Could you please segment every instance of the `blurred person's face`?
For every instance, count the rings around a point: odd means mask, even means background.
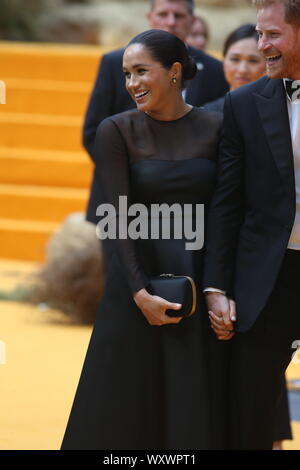
[[[262,8],[258,10],[257,19],[257,29],[259,36],[259,43],[258,47],[260,52],[266,61],[266,69],[267,73],[270,78],[281,78],[300,79],[300,27],[289,24],[285,22],[285,16],[284,3],[276,3]]]
[[[206,49],[208,41],[207,35],[205,27],[202,22],[203,21],[197,20],[196,19],[192,25],[192,26],[186,39],[187,44],[197,49],[204,50]]]
[[[193,23],[194,17],[189,10],[186,0],[179,1],[161,0],[155,0],[155,2],[152,10],[146,14],[151,29],[159,29],[164,30],[179,37],[181,40],[185,41],[189,31]]]
[[[171,82],[174,75],[180,81],[178,63],[176,63],[169,69],[165,68],[161,63],[154,59],[146,47],[137,43],[127,47],[124,53],[123,60],[123,69],[125,76],[126,88],[133,100],[134,100],[139,111],[147,112],[159,116],[168,108],[174,97],[175,85]]]
[[[253,38],[247,38],[238,41],[231,45],[228,50],[224,59],[224,68],[225,78],[229,84],[231,91],[243,85],[250,83],[262,77],[265,73],[265,61],[258,51],[258,42]]]

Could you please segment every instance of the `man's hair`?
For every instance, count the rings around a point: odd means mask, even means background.
[[[192,14],[194,13],[194,0],[168,0],[171,2],[178,3],[178,2],[182,3],[183,2],[187,4],[187,7],[191,15]],[[152,11],[155,5],[156,1],[160,1],[158,0],[150,0],[150,8]]]
[[[280,3],[284,5],[285,7],[285,21],[290,24],[298,26],[300,26],[300,0],[252,0],[254,5],[259,9],[263,7],[271,5]]]

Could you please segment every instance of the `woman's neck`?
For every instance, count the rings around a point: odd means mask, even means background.
[[[169,106],[165,106],[160,110],[150,110],[146,111],[146,115],[147,114],[154,119],[164,121],[170,121],[179,119],[189,112],[192,108],[194,107],[186,103],[182,98],[177,101],[174,100]]]

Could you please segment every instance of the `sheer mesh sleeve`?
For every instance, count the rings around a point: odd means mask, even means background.
[[[126,196],[129,208],[130,202],[129,164],[127,148],[123,138],[116,124],[110,118],[106,118],[100,125],[97,131],[95,145],[96,178],[99,185],[101,185],[104,197],[104,203],[110,204],[115,208],[117,219],[117,226],[120,219],[119,208],[119,196]],[[127,237],[125,240],[118,237],[114,240],[109,241],[114,244],[114,248],[117,252],[132,293],[136,292],[148,284],[148,280],[139,263],[135,245],[133,241]]]

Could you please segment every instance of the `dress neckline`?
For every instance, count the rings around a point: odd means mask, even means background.
[[[189,116],[194,110],[196,108],[193,106],[188,112],[179,118],[178,119],[170,120],[162,120],[156,119],[151,116],[145,112],[145,116],[153,121],[165,124],[172,123],[174,123],[182,120]]]

